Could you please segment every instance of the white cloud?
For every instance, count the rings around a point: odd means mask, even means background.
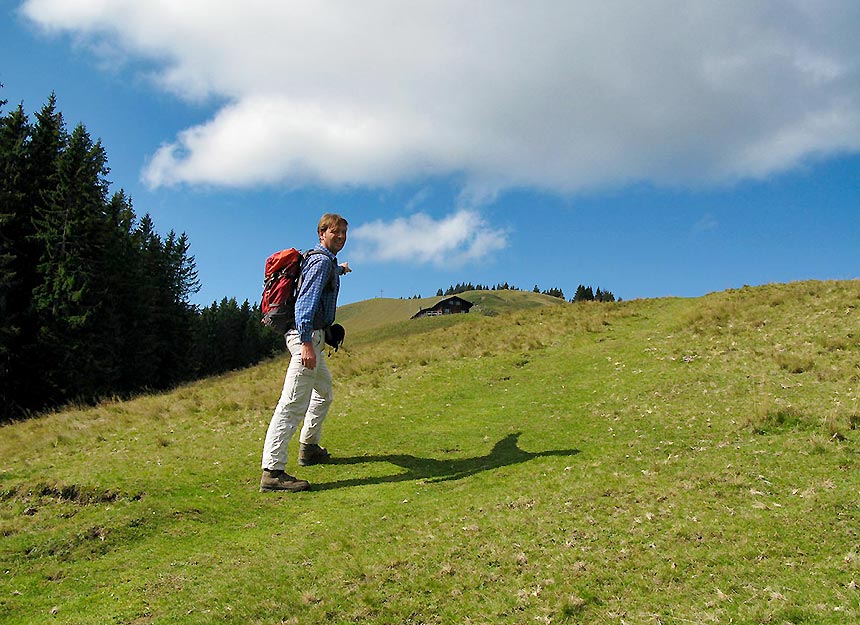
[[[354,256],[365,260],[383,262],[403,262],[413,264],[430,264],[438,266],[455,267],[484,258],[507,247],[507,234],[504,230],[491,227],[476,211],[462,210],[438,220],[420,212],[407,218],[399,218],[387,223],[380,220],[360,225],[350,230],[349,236],[354,246]]]
[[[27,0],[23,13],[47,29],[89,38],[94,50],[115,51],[157,67],[157,86],[188,100],[211,98],[228,103],[212,118],[169,138],[150,160],[144,175],[150,185],[199,184],[232,186],[325,184],[382,186],[450,174],[463,181],[463,198],[489,199],[508,188],[528,186],[562,193],[638,180],[661,184],[709,184],[770,175],[823,155],[860,149],[860,36],[860,4],[853,0],[750,0],[742,2],[689,2],[685,0],[519,1],[416,0],[412,1],[216,2],[200,0]]]

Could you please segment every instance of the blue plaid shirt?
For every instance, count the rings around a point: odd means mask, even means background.
[[[338,265],[336,256],[320,244],[313,248],[315,253],[305,258],[302,268],[302,280],[297,295],[295,309],[296,328],[302,342],[311,342],[313,331],[326,328],[334,323],[340,281],[339,277],[343,272],[343,268]]]

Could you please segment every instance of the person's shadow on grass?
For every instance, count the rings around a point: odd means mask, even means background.
[[[430,483],[462,479],[480,472],[521,463],[540,457],[555,456],[571,456],[581,452],[576,449],[554,450],[532,453],[518,448],[518,439],[522,433],[518,432],[509,435],[499,441],[487,455],[460,459],[439,460],[432,458],[423,458],[405,454],[373,455],[350,457],[332,457],[327,464],[336,465],[349,465],[371,463],[388,463],[401,467],[405,471],[391,475],[355,478],[330,482],[315,482],[311,490],[324,490],[364,485],[420,480]]]

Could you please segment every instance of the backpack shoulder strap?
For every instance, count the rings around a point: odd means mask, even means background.
[[[304,278],[304,268],[306,263],[310,258],[311,256],[318,255],[329,258],[327,254],[321,250],[313,248],[302,254],[302,259],[301,270],[298,279],[296,293],[300,287]],[[337,266],[336,259],[330,259],[332,266],[332,272],[327,285],[330,288],[334,288],[335,282],[337,278]]]

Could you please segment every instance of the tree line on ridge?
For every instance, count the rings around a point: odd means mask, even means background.
[[[616,298],[612,292],[599,287],[595,290],[590,286],[586,287],[580,284],[577,289],[573,298],[568,301],[574,303],[587,301],[608,302],[615,302]],[[507,283],[498,284],[493,287],[479,284],[475,285],[470,282],[450,286],[447,290],[438,289],[435,296],[439,297],[455,295],[470,291],[481,290],[519,290],[518,288]],[[565,300],[565,295],[560,288],[553,288],[542,290],[535,284],[533,292],[555,297]]]

